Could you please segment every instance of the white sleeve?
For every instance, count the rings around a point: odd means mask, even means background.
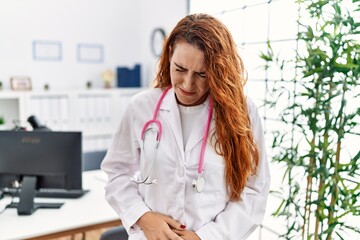
[[[270,176],[263,131],[261,120],[254,104],[250,101],[250,106],[249,113],[252,125],[254,137],[259,150],[259,165],[256,174],[249,177],[247,183],[239,201],[235,202],[228,202],[225,210],[218,215],[215,220],[206,224],[195,232],[202,240],[211,240],[226,239],[230,240],[237,239],[246,239],[261,223],[263,219],[265,211],[267,198],[269,193],[270,183]]]
[[[130,181],[130,177],[139,169],[140,146],[135,133],[134,128],[136,119],[134,119],[131,103],[130,103],[124,113],[123,118],[105,157],[101,165],[101,169],[107,173],[108,177],[108,181],[105,187],[106,193],[105,195],[106,199],[110,205],[118,214],[124,226],[129,233],[133,232],[139,228],[135,223],[144,213],[151,210],[146,205],[138,192],[138,185]]]

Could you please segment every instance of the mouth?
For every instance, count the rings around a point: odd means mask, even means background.
[[[195,93],[194,92],[190,92],[185,90],[181,88],[179,88],[182,94],[188,96],[193,96]]]

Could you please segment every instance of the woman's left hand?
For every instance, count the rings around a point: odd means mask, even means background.
[[[174,232],[182,238],[182,239],[187,240],[201,240],[196,233],[192,231],[183,230],[179,231],[181,230],[172,229],[173,233]]]

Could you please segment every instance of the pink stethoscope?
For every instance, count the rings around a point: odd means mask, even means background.
[[[154,149],[152,160],[148,173],[144,177],[142,172],[140,173],[142,180],[136,175],[130,178],[130,181],[134,182],[138,184],[144,184],[148,185],[153,184],[157,184],[159,180],[155,179],[150,181],[149,178],[151,172],[155,161],[159,144],[161,139],[162,133],[162,125],[160,121],[156,119],[159,111],[160,106],[163,100],[167,93],[171,89],[171,85],[164,90],[164,91],[160,97],[156,105],[154,112],[153,118],[145,123],[142,129],[141,137],[143,144],[143,152],[144,148],[145,136],[147,132],[154,129],[154,127],[149,128],[149,124],[154,124],[158,127],[155,128],[156,134],[156,138],[155,151]],[[208,136],[212,114],[212,100],[210,97],[209,102],[208,114],[206,126],[204,132],[204,139],[203,137],[198,167],[198,175],[196,179],[192,183],[193,188],[199,193],[203,191],[205,187],[205,179],[203,175],[204,167],[204,157],[206,142]]]

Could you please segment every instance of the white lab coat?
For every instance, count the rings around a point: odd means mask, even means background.
[[[146,185],[139,185],[130,181],[130,177],[139,171],[142,151],[141,131],[144,124],[153,117],[155,106],[161,94],[161,89],[149,89],[134,96],[129,104],[101,167],[108,175],[108,182],[106,186],[106,199],[118,214],[124,226],[130,235],[129,240],[146,239],[140,228],[136,225],[136,221],[147,211],[152,211],[166,214],[197,233],[202,240],[217,240],[226,239],[233,240],[246,239],[261,222],[263,218],[269,189],[270,179],[264,141],[262,125],[256,107],[252,101],[248,100],[248,108],[255,139],[260,152],[260,163],[256,175],[250,176],[239,202],[230,202],[227,194],[224,173],[224,159],[216,153],[213,147],[209,142],[214,129],[214,116],[211,123],[209,135],[204,158],[204,175],[206,182],[204,192],[198,193],[192,187],[192,181],[196,178],[202,140],[208,112],[208,99],[204,109],[196,121],[185,148],[183,144],[179,111],[173,89],[169,90],[161,105],[157,118],[162,124],[162,135],[153,169],[149,178],[158,180],[158,184]],[[152,150],[146,148],[145,160],[152,161]]]

